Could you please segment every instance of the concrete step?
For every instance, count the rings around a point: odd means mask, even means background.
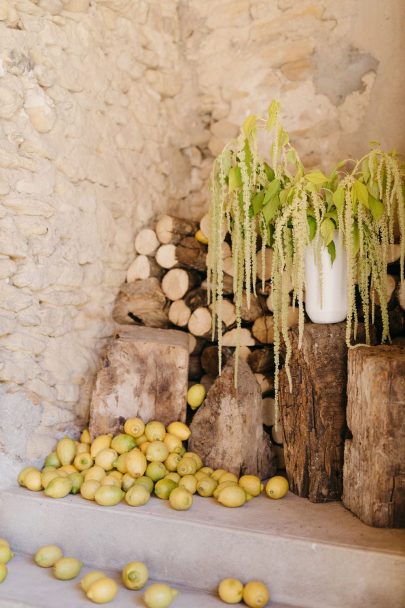
[[[105,508],[72,495],[58,501],[18,488],[3,491],[0,497],[0,535],[9,538],[15,550],[32,555],[39,546],[51,543],[59,543],[67,554],[76,556],[89,566],[117,570],[130,560],[146,561],[153,579],[169,581],[176,586],[187,586],[205,593],[213,593],[221,579],[231,575],[243,580],[258,579],[268,583],[274,602],[306,608],[402,608],[405,604],[405,531],[373,529],[363,524],[338,503],[312,504],[291,494],[281,501],[271,501],[263,495],[239,509],[228,509],[217,504],[215,500],[195,497],[192,509],[185,512],[173,511],[167,502],[154,498],[144,507],[132,508],[124,504]],[[189,608],[217,605],[212,595],[207,604],[190,601]]]

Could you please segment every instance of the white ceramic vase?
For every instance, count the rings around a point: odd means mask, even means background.
[[[317,264],[314,247],[311,245],[307,247],[305,254],[305,309],[312,322],[322,324],[343,322],[347,317],[347,284],[346,261],[346,253],[336,233],[334,239],[336,250],[336,257],[332,265],[328,251],[326,247],[321,248],[320,261],[322,265],[322,300],[321,291],[320,270]]]

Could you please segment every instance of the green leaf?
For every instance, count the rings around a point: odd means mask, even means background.
[[[374,219],[374,220],[378,222],[382,216],[385,210],[384,204],[379,200],[375,198],[370,194],[369,195],[368,202],[368,206]]]
[[[252,204],[253,215],[256,216],[262,208],[264,196],[265,194],[264,190],[263,190],[259,192],[253,197]]]
[[[357,224],[355,221],[352,228],[352,253],[353,257],[356,257],[359,251],[360,247],[359,229]]]
[[[306,180],[310,182],[317,185],[321,185],[327,182],[328,182],[328,178],[321,172],[320,171],[317,171],[306,174]]]
[[[230,171],[229,172],[229,182],[228,186],[229,188],[229,192],[232,192],[242,186],[242,178],[240,169],[237,165],[236,167],[231,167]]]
[[[335,226],[334,222],[329,218],[325,218],[322,222],[320,226],[320,233],[323,239],[325,246],[328,246],[329,244],[333,239],[335,228]]]
[[[275,175],[275,174],[272,168],[266,163],[264,163],[264,169],[267,177],[269,181],[272,181],[274,179]]]
[[[369,180],[370,176],[370,172],[368,162],[368,158],[366,158],[362,161],[361,166],[361,170],[364,180],[364,182],[367,182]]]
[[[243,132],[246,138],[249,138],[250,136],[255,134],[256,130],[256,124],[257,118],[255,115],[251,115],[246,118],[243,124]]]
[[[278,179],[274,179],[269,185],[266,190],[264,199],[263,204],[264,205],[275,196],[277,195],[280,190],[281,186],[281,184],[279,180]]]
[[[338,186],[338,187],[333,194],[333,201],[339,213],[343,212],[345,198],[345,194],[344,190],[342,186]]]
[[[333,240],[328,244],[327,248],[331,259],[331,263],[333,264],[336,258],[336,249],[334,241]]]
[[[357,200],[361,203],[366,207],[368,208],[368,191],[366,185],[359,181],[360,180],[355,180],[353,187]]]
[[[268,109],[268,114],[267,127],[268,129],[272,129],[275,125],[277,121],[280,108],[280,104],[277,100],[273,100],[270,105]]]
[[[289,190],[284,189],[280,191],[279,197],[282,205],[283,205],[287,202],[288,194],[289,194]]]
[[[267,224],[269,224],[273,218],[276,214],[280,206],[280,200],[278,196],[274,196],[266,205],[263,206],[262,211],[262,212]]]
[[[337,211],[333,209],[330,211],[329,211],[325,214],[325,218],[330,218],[335,223],[335,227],[337,227],[338,223],[338,218]]]
[[[245,154],[245,161],[249,177],[251,176],[252,172],[252,155],[251,150],[248,139],[246,137],[245,142],[244,148]]]
[[[369,192],[373,197],[378,199],[379,197],[379,188],[378,183],[374,180],[370,182],[369,181],[368,188]]]
[[[314,238],[316,234],[317,224],[315,218],[307,215],[307,221],[309,229],[309,238],[311,242]]]

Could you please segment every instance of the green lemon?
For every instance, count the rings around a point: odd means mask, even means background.
[[[71,478],[67,477],[58,477],[51,480],[45,489],[44,492],[46,496],[57,499],[65,497],[69,494],[73,486],[73,482]]]
[[[8,572],[7,566],[5,564],[1,563],[0,564],[0,584],[6,579]]]
[[[58,546],[54,545],[46,545],[37,550],[34,557],[34,560],[37,565],[41,567],[46,568],[54,566],[57,561],[63,557],[63,552]]]
[[[160,481],[158,480],[163,479],[168,472],[166,468],[163,463],[159,462],[152,462],[147,465],[146,471],[146,476],[153,480],[155,482]]]
[[[127,473],[123,475],[122,482],[122,487],[123,491],[127,492],[132,486],[135,482],[135,478],[134,478],[130,475]]]
[[[171,604],[176,596],[178,592],[167,585],[162,583],[155,583],[148,587],[143,596],[144,602],[148,608],[168,608]]]
[[[172,480],[165,478],[158,481],[155,485],[154,491],[156,496],[161,499],[165,500],[169,499],[171,492],[176,488],[178,484]]]
[[[173,481],[178,485],[181,478],[179,474],[175,472],[170,472],[170,473],[166,475],[164,479],[169,479]]]
[[[125,493],[119,487],[110,485],[104,485],[106,486],[101,486],[95,491],[94,499],[96,503],[102,506],[113,506],[119,503],[123,498]]]
[[[76,494],[80,491],[80,488],[83,482],[83,475],[82,475],[78,472],[74,473],[71,473],[68,477],[72,482],[72,484],[71,493],[75,495]]]
[[[154,483],[152,479],[148,476],[141,476],[135,480],[135,485],[142,485],[149,493],[150,495],[152,492],[154,487]]]
[[[74,465],[78,471],[84,471],[88,470],[92,467],[94,463],[90,453],[86,452],[87,453],[80,453],[76,455],[74,461]]]
[[[135,590],[141,589],[147,583],[149,575],[148,569],[144,563],[140,562],[130,562],[123,568],[122,573],[122,580],[124,584],[128,589]]]
[[[105,577],[106,576],[103,572],[99,571],[95,570],[97,571],[92,571],[88,573],[81,579],[80,584],[81,587],[86,593],[90,587],[95,581]]]
[[[117,470],[123,474],[124,474],[128,473],[126,463],[126,458],[127,452],[124,453],[119,455],[114,464]]]
[[[83,565],[81,561],[75,558],[71,557],[63,557],[54,564],[53,568],[53,572],[55,577],[60,580],[70,580],[78,576],[80,572]]]
[[[134,484],[125,494],[125,500],[128,505],[137,507],[138,506],[143,506],[148,502],[150,498],[150,494],[146,488],[142,485],[138,484]]]
[[[44,462],[44,466],[51,466],[55,468],[59,468],[62,464],[59,459],[57,454],[56,451],[52,451],[46,458]]]
[[[119,434],[113,438],[111,444],[111,448],[115,450],[118,454],[122,454],[127,452],[131,450],[136,447],[136,442],[133,436],[126,434]]]
[[[98,579],[93,582],[88,589],[86,595],[92,602],[100,604],[103,603],[108,603],[114,599],[118,591],[118,587],[116,582],[112,579],[104,576],[104,577]]]
[[[169,497],[169,502],[172,507],[176,510],[187,510],[191,507],[193,502],[193,498],[191,494],[184,488],[179,486],[179,487],[173,489]]]

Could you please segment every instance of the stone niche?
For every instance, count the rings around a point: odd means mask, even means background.
[[[24,462],[38,461],[54,444],[55,437],[77,432],[87,422],[90,397],[102,347],[112,332],[111,312],[114,300],[134,255],[134,234],[156,214],[167,212],[186,218],[199,219],[208,204],[208,179],[214,157],[250,112],[263,113],[272,97],[282,99],[285,122],[307,165],[322,162],[327,169],[337,158],[360,152],[371,138],[379,139],[385,147],[403,148],[403,71],[400,65],[403,42],[392,24],[400,22],[405,6],[395,0],[384,2],[385,18],[371,11],[364,31],[360,4],[353,0],[344,3],[246,0],[0,0],[0,484],[7,484]],[[352,32],[346,31],[347,16],[355,23]],[[363,125],[374,125],[372,133]]]

